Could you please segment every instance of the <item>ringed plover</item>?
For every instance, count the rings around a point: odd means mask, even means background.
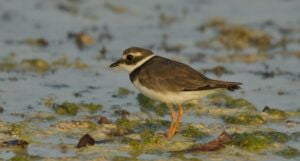
[[[170,111],[171,117],[171,125],[166,135],[169,140],[174,136],[184,113],[182,103],[190,100],[199,99],[215,91],[214,89],[226,89],[230,91],[233,91],[240,88],[241,83],[237,82],[230,82],[210,79],[191,67],[185,64],[156,55],[150,50],[137,47],[131,47],[123,51],[122,58],[110,65],[111,68],[119,66],[130,72],[129,76],[131,81],[138,90],[149,98],[166,103]],[[178,105],[178,114],[176,119],[176,113],[172,105]]]

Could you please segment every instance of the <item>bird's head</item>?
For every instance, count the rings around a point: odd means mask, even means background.
[[[154,56],[153,52],[150,50],[142,48],[136,47],[131,47],[123,51],[123,54],[121,58],[115,62],[110,65],[110,69],[111,68],[119,66],[130,72],[131,72],[138,67]]]

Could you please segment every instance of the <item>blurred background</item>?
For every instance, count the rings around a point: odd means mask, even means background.
[[[265,113],[268,108],[292,112],[300,111],[300,9],[300,0],[154,0],[150,1],[128,0],[0,0],[0,125],[4,130],[0,131],[0,142],[26,135],[7,133],[12,125],[35,127],[39,129],[26,129],[24,133],[33,133],[32,137],[25,136],[26,140],[35,140],[34,144],[20,154],[9,147],[4,149],[0,147],[0,159],[9,159],[19,155],[38,160],[63,158],[83,160],[93,151],[104,152],[101,146],[86,152],[79,152],[71,148],[85,131],[81,131],[72,136],[60,131],[41,135],[41,129],[47,130],[65,121],[84,120],[95,121],[101,115],[113,121],[117,120],[116,111],[125,111],[142,116],[142,120],[153,118],[168,120],[168,115],[154,115],[160,112],[144,108],[137,96],[138,92],[129,81],[128,74],[121,70],[111,70],[107,66],[121,56],[123,49],[134,46],[149,48],[159,55],[189,64],[211,78],[232,81],[243,82],[243,89],[234,93],[227,93],[225,98],[240,98],[254,106],[258,114],[270,119]],[[211,139],[229,126],[223,116],[226,112],[217,113],[203,112],[202,108],[190,110],[183,120],[184,123],[200,124],[209,131]],[[289,141],[285,147],[293,147],[299,157],[299,114],[290,114],[294,117],[262,125],[262,129],[273,129],[290,134],[298,131],[298,141]],[[262,155],[239,152],[242,157],[224,153],[214,154],[197,154],[192,157],[208,160],[220,159],[231,160],[246,160],[253,156],[259,160],[267,160],[298,159],[279,156],[272,153]],[[101,104],[101,110],[90,113],[82,109],[70,116],[56,109],[67,102],[76,104],[85,102],[79,106],[95,105],[97,110]],[[160,153],[146,153],[134,159],[155,160],[182,159],[165,151]],[[128,160],[128,151],[123,151],[119,142],[107,145],[113,149],[102,156],[102,160],[111,160],[118,152]],[[91,159],[100,158],[95,153],[87,158]],[[107,138],[99,130],[99,138]],[[243,129],[246,127],[234,126],[233,129]],[[56,118],[48,122],[50,117]],[[62,151],[62,143],[66,150]],[[199,115],[194,116],[196,110]]]

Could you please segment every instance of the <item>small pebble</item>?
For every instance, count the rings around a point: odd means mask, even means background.
[[[94,145],[95,143],[95,139],[90,136],[89,134],[86,134],[82,137],[81,137],[77,145],[77,148],[81,148],[86,146],[89,145]]]
[[[112,122],[106,118],[108,117],[102,116],[101,115],[98,121],[99,124],[109,124]]]

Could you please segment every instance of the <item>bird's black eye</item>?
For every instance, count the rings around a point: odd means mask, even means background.
[[[126,58],[127,60],[132,61],[134,57],[133,55],[127,55]]]

